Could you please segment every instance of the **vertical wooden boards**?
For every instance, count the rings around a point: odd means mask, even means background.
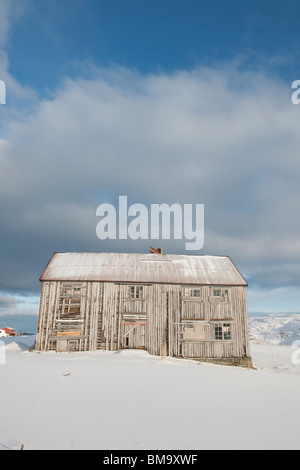
[[[107,350],[112,351],[124,348],[145,348],[150,354],[192,358],[241,358],[250,356],[246,287],[240,286],[190,286],[159,284],[138,284],[132,285],[109,282],[88,282],[74,283],[47,281],[42,284],[39,321],[36,342],[36,349],[46,351],[52,350],[83,351]],[[221,336],[217,336],[216,330],[221,331]]]

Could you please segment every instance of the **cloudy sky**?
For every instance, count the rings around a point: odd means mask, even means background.
[[[251,312],[300,312],[300,106],[292,105],[292,82],[300,79],[300,2],[296,0],[227,0],[171,0],[0,0],[0,79],[6,82],[8,102],[0,107],[0,313],[36,313],[40,288],[39,278],[54,251],[97,251],[148,252],[150,244],[162,246],[167,253],[185,253],[185,241],[118,240],[101,242],[96,236],[96,208],[103,203],[117,204],[119,195],[127,195],[130,204],[141,203],[148,207],[155,203],[205,204],[205,245],[199,254],[230,255],[249,283],[249,306]]]

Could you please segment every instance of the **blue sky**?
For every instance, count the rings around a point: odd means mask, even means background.
[[[238,55],[247,55],[246,62],[254,67],[263,65],[273,67],[274,72],[279,74],[290,82],[299,72],[300,45],[299,30],[300,5],[298,1],[238,0],[221,1],[177,0],[86,0],[48,0],[30,1],[22,0],[25,5],[25,10],[21,19],[12,25],[8,45],[11,72],[20,81],[37,89],[42,93],[58,85],[62,76],[77,74],[76,66],[81,69],[80,64],[90,61],[100,66],[107,66],[114,63],[146,73],[154,73],[163,70],[167,72],[180,69],[191,69],[200,63],[210,65],[221,60],[230,60]]]
[[[102,202],[116,202],[119,195],[128,195],[129,203],[204,203],[206,213],[205,246],[201,254],[219,254],[231,256],[249,283],[249,305],[251,311],[299,312],[300,243],[299,190],[300,107],[291,103],[291,82],[300,79],[300,1],[245,1],[93,0],[0,0],[0,79],[7,83],[7,104],[0,108],[0,313],[36,312],[40,287],[38,280],[53,251],[148,251],[150,242],[110,241],[102,244],[96,237],[96,209]],[[163,246],[166,252],[183,253],[185,244],[171,241]]]

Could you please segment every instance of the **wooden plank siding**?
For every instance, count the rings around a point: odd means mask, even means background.
[[[225,298],[215,297],[212,289],[222,289],[222,286],[191,286],[197,289],[197,297],[187,296],[187,286],[171,284],[137,284],[143,287],[139,298],[130,298],[129,290],[132,284],[108,282],[79,282],[43,281],[42,286],[39,321],[35,349],[41,351],[92,351],[101,350],[114,351],[128,347],[143,348],[153,355],[162,355],[166,353],[170,356],[205,360],[232,359],[242,361],[250,358],[246,286],[226,286]],[[227,334],[227,338],[216,339],[216,330],[219,326],[219,334]]]

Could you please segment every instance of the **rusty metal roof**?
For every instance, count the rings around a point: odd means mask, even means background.
[[[51,259],[40,279],[42,281],[92,281],[138,283],[162,283],[166,284],[238,286],[247,286],[247,283],[229,257],[219,256],[173,255],[149,254],[95,253],[55,253]]]

